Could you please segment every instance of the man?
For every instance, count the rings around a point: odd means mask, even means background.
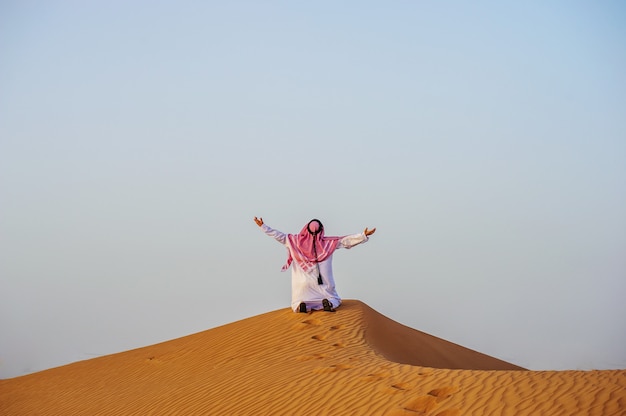
[[[306,313],[307,311],[322,310],[332,313],[341,304],[341,300],[336,291],[332,268],[332,256],[335,250],[341,248],[350,248],[367,241],[376,230],[366,228],[362,233],[340,237],[325,237],[323,224],[318,219],[313,219],[303,227],[299,234],[285,234],[266,225],[261,218],[253,217],[256,224],[269,236],[286,246],[288,253],[287,263],[282,267],[283,272],[292,265],[292,309],[296,312]]]

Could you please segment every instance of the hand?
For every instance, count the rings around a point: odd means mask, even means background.
[[[364,232],[365,236],[368,236],[374,234],[376,230],[376,228],[374,228],[370,230],[367,229],[369,228],[365,228]]]
[[[254,219],[255,223],[260,227],[264,224],[262,217],[261,218],[257,218],[255,215]]]

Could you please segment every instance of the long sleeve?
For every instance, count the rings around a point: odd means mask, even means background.
[[[353,247],[357,245],[368,241],[370,239],[364,233],[355,234],[346,236],[342,238],[339,242],[338,248],[344,248],[348,249]]]
[[[262,231],[267,235],[273,238],[280,243],[284,245],[286,242],[286,234],[283,233],[277,230],[275,230],[265,224],[264,223],[261,227]]]

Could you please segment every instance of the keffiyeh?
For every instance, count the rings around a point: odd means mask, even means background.
[[[324,227],[319,220],[313,219],[303,227],[299,234],[288,234],[287,237],[288,244],[291,250],[288,249],[288,258],[286,263],[281,270],[286,271],[294,260],[305,272],[309,272],[315,267],[316,263],[322,262],[332,255],[342,237],[324,237]]]

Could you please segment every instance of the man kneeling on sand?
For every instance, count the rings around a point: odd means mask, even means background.
[[[291,305],[294,312],[304,312],[318,310],[333,312],[341,304],[341,300],[336,291],[332,268],[332,256],[335,250],[341,248],[348,249],[369,240],[369,236],[376,232],[376,227],[370,230],[366,228],[362,233],[340,237],[325,237],[323,224],[317,219],[310,220],[302,229],[299,234],[286,234],[271,228],[264,223],[262,218],[255,217],[254,221],[267,235],[272,237],[287,248],[288,254],[287,263],[283,266],[282,271],[286,271],[293,263],[292,272],[292,300]]]

